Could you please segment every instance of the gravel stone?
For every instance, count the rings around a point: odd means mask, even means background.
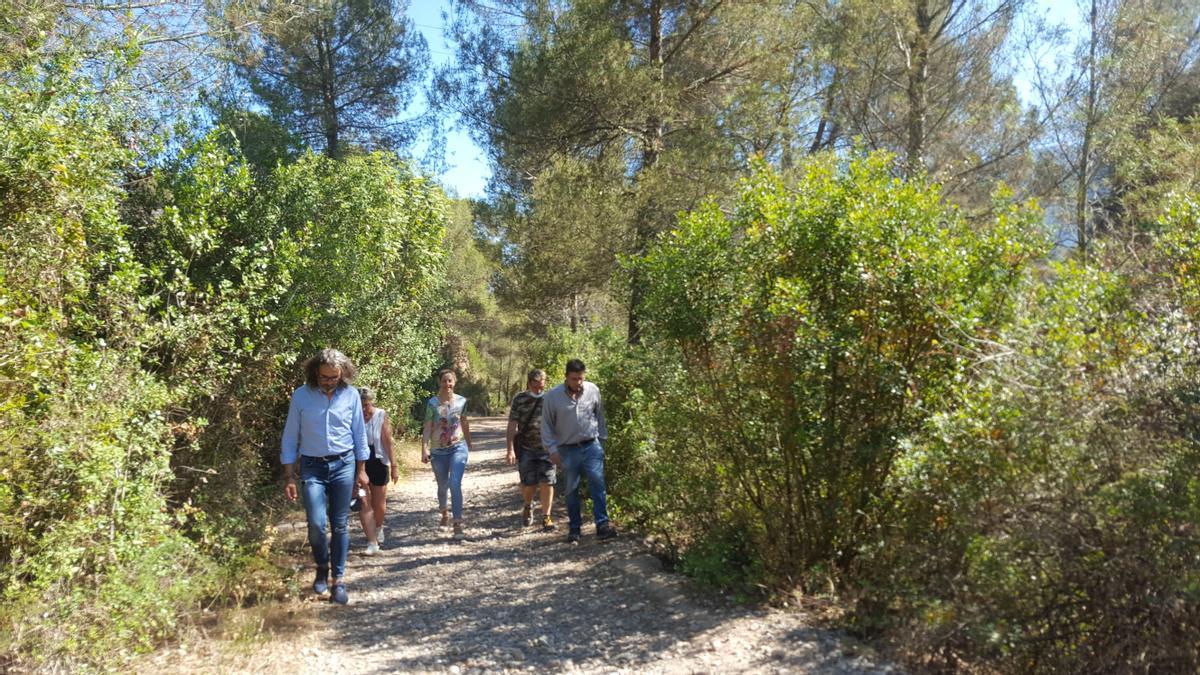
[[[388,490],[387,543],[376,557],[364,557],[365,540],[353,517],[346,581],[353,603],[341,608],[305,597],[294,610],[317,619],[299,627],[274,627],[254,649],[198,645],[163,650],[138,663],[133,672],[194,673],[254,672],[259,673],[479,673],[551,672],[684,674],[703,673],[901,673],[843,634],[814,628],[801,611],[739,606],[694,589],[686,579],[667,571],[627,529],[613,541],[598,542],[586,512],[582,540],[576,547],[564,544],[567,517],[561,495],[554,504],[555,533],[522,526],[517,471],[505,463],[505,418],[475,418],[471,424],[474,444],[464,481],[464,515],[469,535],[465,541],[438,527],[434,477],[428,467],[408,460],[409,477]],[[277,528],[299,540],[304,536],[302,516],[299,529],[286,522]],[[298,579],[311,577],[311,566],[297,571]]]

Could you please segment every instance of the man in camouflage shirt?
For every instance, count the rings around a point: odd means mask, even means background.
[[[554,525],[550,514],[556,474],[556,470],[543,446],[540,433],[541,425],[542,396],[546,383],[546,373],[539,368],[529,372],[527,380],[527,390],[516,395],[511,402],[506,436],[508,464],[518,464],[523,504],[522,524],[529,526],[533,524],[532,501],[536,492],[539,496],[543,531],[553,531]]]

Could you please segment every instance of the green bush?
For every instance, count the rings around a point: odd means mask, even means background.
[[[1170,210],[1157,250],[1147,250],[1148,267],[1115,273],[1071,263],[1055,265],[1023,285],[1015,318],[978,346],[969,374],[959,385],[960,404],[931,418],[927,427],[909,439],[890,486],[903,517],[860,562],[860,621],[867,625],[902,617],[904,639],[949,655],[990,658],[1005,672],[1190,672],[1200,667],[1200,651],[1191,637],[1200,623],[1200,486],[1198,482],[1200,402],[1196,339],[1187,307],[1191,280],[1177,273],[1195,260],[1195,211],[1179,206]]]
[[[170,480],[167,421],[163,412],[176,401],[168,385],[141,369],[141,346],[149,340],[144,302],[136,293],[143,272],[126,242],[127,229],[118,211],[123,174],[133,155],[113,132],[128,121],[104,100],[90,95],[91,81],[75,74],[76,65],[67,54],[27,63],[0,82],[0,309],[0,569],[1,654],[22,654],[36,662],[93,662],[114,659],[169,633],[181,609],[213,589],[212,567],[179,530],[162,494]]]
[[[171,496],[192,518],[189,523],[209,552],[232,561],[244,545],[262,536],[270,512],[262,507],[268,493],[257,488],[271,480],[288,393],[300,382],[299,363],[322,345],[336,345],[360,364],[359,382],[372,386],[386,403],[400,410],[413,400],[415,385],[432,365],[438,332],[424,304],[437,287],[444,204],[441,195],[386,154],[356,155],[337,161],[308,154],[258,180],[223,129],[217,129],[184,149],[137,198],[139,212],[150,213],[134,245],[149,270],[143,292],[164,331],[151,349],[153,369],[174,384],[181,400],[172,413],[177,432],[172,457],[177,473]]]
[[[624,495],[627,505],[659,503],[693,508],[692,514],[646,515],[665,536],[710,543],[712,534],[737,528],[759,559],[746,570],[761,570],[762,577],[747,582],[778,586],[812,583],[816,569],[839,578],[894,514],[884,490],[905,438],[949,402],[963,357],[945,343],[944,333],[976,335],[1009,311],[1009,296],[1027,261],[1041,250],[1024,235],[1034,214],[1003,206],[988,227],[972,227],[943,202],[934,187],[892,179],[888,157],[875,156],[847,161],[827,157],[811,161],[794,187],[764,171],[746,183],[731,216],[713,204],[687,216],[635,265],[647,284],[643,313],[649,350],[640,385],[644,422],[653,435],[617,447],[621,462],[649,467],[638,488],[660,493],[655,497]],[[648,474],[676,474],[657,489]]]
[[[589,330],[572,331],[565,326],[550,326],[542,338],[529,347],[531,363],[547,372],[548,387],[555,386],[564,379],[567,361],[577,358],[582,360],[589,369],[588,377],[594,380],[600,367],[624,351],[624,338],[608,327]]]
[[[398,410],[414,398],[416,385],[434,364],[438,316],[430,299],[440,289],[445,198],[393,156],[377,153],[335,161],[309,154],[287,164],[248,166],[235,139],[221,128],[191,141],[176,139],[151,171],[135,154],[129,138],[135,123],[114,105],[121,97],[98,96],[93,81],[68,54],[29,52],[0,84],[0,455],[0,663],[14,659],[51,668],[108,666],[170,635],[182,615],[202,601],[231,596],[230,582],[255,561],[272,515],[279,437],[289,393],[302,380],[298,364],[320,346],[338,346],[361,364],[360,377]],[[136,60],[136,49],[116,49],[114,59]]]
[[[609,457],[617,503],[694,577],[727,588],[835,589],[853,604],[852,622],[861,630],[899,635],[907,649],[952,669],[964,662],[983,662],[1003,672],[1191,672],[1200,667],[1195,631],[1200,622],[1200,364],[1197,336],[1200,209],[1189,196],[1176,197],[1141,243],[1137,262],[1099,246],[1091,264],[1045,261],[1046,244],[1035,236],[1037,212],[997,202],[992,223],[967,225],[928,186],[892,180],[883,157],[840,162],[830,158],[809,163],[794,187],[763,173],[747,184],[731,216],[712,206],[689,215],[636,265],[646,281],[646,346],[613,359],[603,369],[614,434]]]

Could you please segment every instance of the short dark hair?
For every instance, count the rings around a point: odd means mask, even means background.
[[[319,368],[324,365],[332,366],[340,370],[339,387],[349,385],[352,381],[356,374],[356,369],[351,360],[338,350],[330,348],[324,348],[306,361],[304,367],[306,384],[314,389],[318,387]]]
[[[444,368],[439,370],[436,377],[436,382],[440,383],[445,374],[453,374],[457,383],[458,376],[455,370],[451,368]]]
[[[533,369],[528,372],[527,378],[527,383],[529,383],[541,379],[545,378],[546,374],[544,370],[540,369]]]
[[[586,367],[583,361],[579,359],[570,359],[566,365],[566,374],[575,373],[581,373],[586,371]]]

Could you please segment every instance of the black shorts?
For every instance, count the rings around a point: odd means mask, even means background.
[[[556,467],[550,462],[548,453],[537,453],[526,451],[519,454],[518,465],[521,485],[532,486],[541,484],[554,485],[556,481]]]
[[[383,486],[388,484],[390,477],[390,473],[389,466],[384,464],[379,458],[372,458],[366,461],[365,468],[370,484],[376,486]]]

